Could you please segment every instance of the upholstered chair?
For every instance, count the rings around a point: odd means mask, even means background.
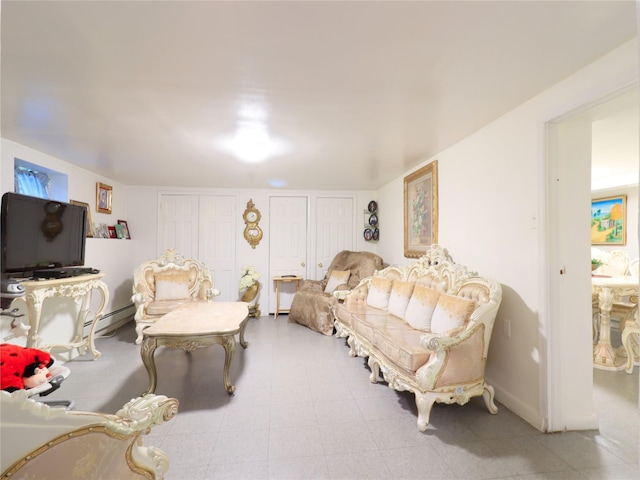
[[[293,299],[288,318],[290,323],[298,323],[325,335],[332,335],[334,327],[330,309],[337,301],[332,292],[342,290],[352,290],[364,278],[372,275],[375,271],[383,268],[382,258],[372,252],[357,252],[345,250],[338,253],[331,263],[324,278],[320,280],[305,280]]]
[[[136,344],[141,343],[143,329],[151,325],[158,319],[178,306],[187,302],[202,301],[212,301],[220,292],[214,288],[212,277],[208,268],[200,261],[193,259],[185,259],[173,249],[168,249],[161,257],[155,260],[145,262],[134,270],[134,280],[132,301],[135,305],[136,311],[134,318],[136,322]]]

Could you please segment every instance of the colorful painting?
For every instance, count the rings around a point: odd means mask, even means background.
[[[410,258],[416,258],[424,254],[431,244],[437,243],[438,207],[437,160],[404,178],[404,256]]]
[[[626,245],[626,195],[592,200],[591,213],[591,241],[592,245]]]

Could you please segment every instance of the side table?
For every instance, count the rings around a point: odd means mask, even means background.
[[[277,318],[279,313],[285,313],[289,312],[289,309],[280,309],[279,296],[279,287],[280,283],[296,282],[296,293],[299,288],[299,283],[303,278],[300,276],[274,276],[273,279],[275,286],[275,293],[276,305],[274,313],[274,319]]]

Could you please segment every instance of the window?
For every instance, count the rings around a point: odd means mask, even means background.
[[[14,188],[15,192],[36,197],[61,201],[68,202],[68,177],[67,175],[45,167],[27,162],[16,157],[14,160]]]

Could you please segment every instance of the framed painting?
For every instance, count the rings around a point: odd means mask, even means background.
[[[416,258],[424,255],[431,244],[437,243],[438,225],[438,185],[437,172],[438,162],[436,160],[404,178],[404,256],[408,258]]]
[[[91,217],[90,208],[88,203],[73,200],[69,200],[70,205],[71,204],[85,207],[87,211],[86,223],[85,227],[86,233],[86,237],[94,237],[94,231],[92,222]]]
[[[96,185],[96,208],[99,213],[103,213],[112,214],[112,187],[108,185],[98,182]]]
[[[626,245],[626,195],[617,196],[597,199],[592,199],[591,210],[591,241],[592,245]]]

